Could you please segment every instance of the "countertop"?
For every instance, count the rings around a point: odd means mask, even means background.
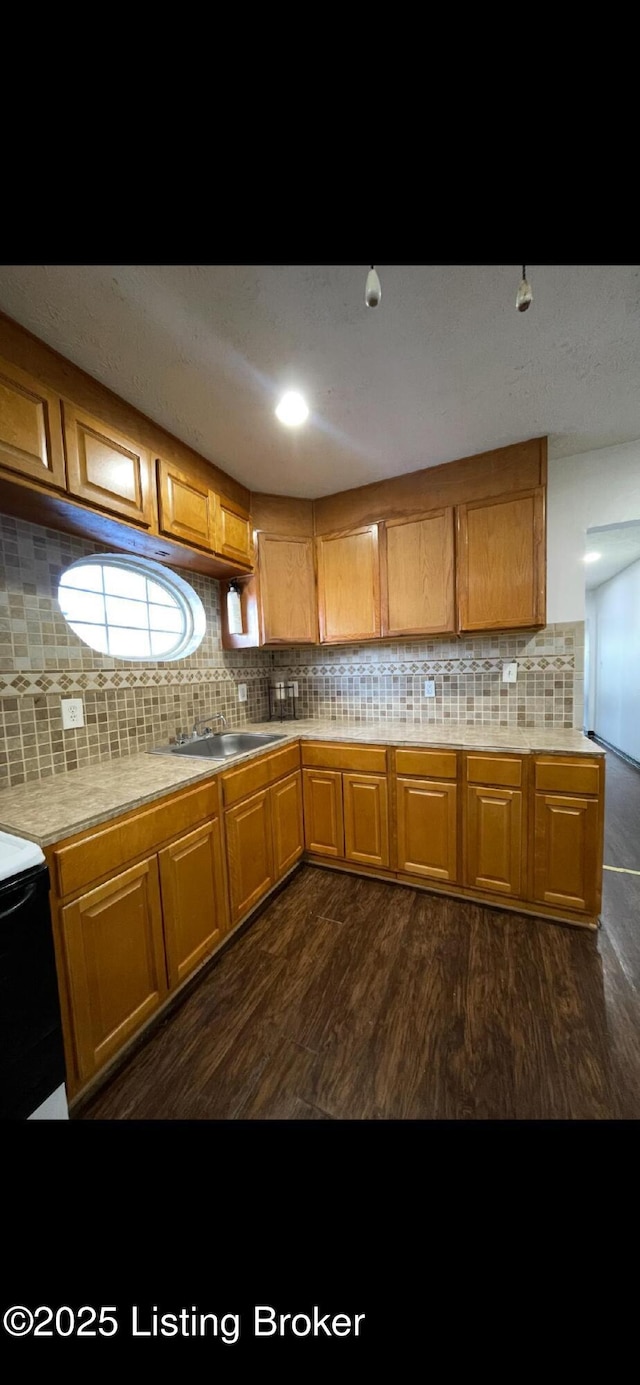
[[[223,761],[209,761],[144,753],[92,765],[55,776],[0,791],[0,829],[29,839],[44,847],[182,788],[297,739],[340,741],[377,744],[441,746],[454,749],[497,750],[526,753],[605,755],[603,750],[579,731],[559,728],[518,728],[458,723],[442,725],[385,721],[352,722],[308,719],[281,723],[274,721],[253,724],[237,730],[274,733],[280,740]]]

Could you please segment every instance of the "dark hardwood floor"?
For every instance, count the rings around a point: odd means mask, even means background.
[[[640,1119],[640,876],[605,871],[602,925],[597,934],[304,865],[279,897],[210,967],[191,993],[103,1089],[74,1114],[77,1120],[430,1120],[447,1119],[585,1120]],[[605,862],[640,871],[640,773],[608,753]]]

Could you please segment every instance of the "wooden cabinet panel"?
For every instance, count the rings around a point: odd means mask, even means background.
[[[253,559],[251,523],[249,514],[240,506],[220,494],[217,498],[215,552],[220,555],[250,567]]]
[[[385,773],[387,765],[387,753],[384,747],[353,745],[346,743],[307,742],[303,741],[301,745],[302,765],[308,767],[362,771],[374,773]]]
[[[602,851],[600,837],[600,804],[594,799],[536,793],[534,823],[534,900],[538,902],[596,914],[600,908],[601,898]]]
[[[344,858],[344,835],[342,789],[342,777],[341,772],[305,769],[303,775],[305,846],[309,852],[335,858]]]
[[[397,778],[396,783],[397,845],[397,870],[415,875],[445,881],[456,882],[458,877],[457,826],[457,784],[449,782]]]
[[[0,466],[18,474],[64,490],[66,484],[60,398],[26,372],[4,360],[0,360]]]
[[[80,1078],[85,1081],[111,1058],[161,1004],[167,992],[157,858],[153,857],[126,871],[62,909],[61,918],[69,981],[74,1034]]]
[[[236,923],[251,909],[274,884],[273,845],[269,790],[265,789],[225,812],[225,826],[231,907],[231,922]]]
[[[478,783],[508,787],[521,787],[523,780],[523,763],[522,758],[515,756],[502,756],[486,754],[476,755],[466,754],[466,775],[468,783]]]
[[[275,881],[279,880],[290,869],[303,853],[304,847],[304,832],[301,773],[298,771],[270,788],[273,837],[274,869]]]
[[[343,777],[343,799],[345,859],[371,866],[389,867],[388,786],[386,776],[345,773]]]
[[[544,624],[546,603],[545,502],[544,486],[531,490],[458,506],[458,604],[459,630],[466,631],[537,626]]]
[[[468,785],[467,790],[465,836],[466,857],[465,884],[480,889],[518,897],[522,895],[526,876],[523,858],[525,839],[523,828],[523,795],[521,790],[497,789]]]
[[[260,789],[264,788],[300,767],[300,743],[297,741],[286,746],[281,750],[271,754],[260,756],[235,770],[226,771],[222,776],[222,788],[225,806],[230,806]]]
[[[599,795],[601,776],[604,766],[604,758],[592,759],[583,757],[572,759],[555,756],[544,758],[537,758],[535,764],[535,789],[542,791],[553,791],[571,794]]]
[[[378,525],[373,526],[317,538],[319,624],[321,642],[334,643],[380,637],[381,627],[378,541]]]
[[[65,401],[63,405],[64,434],[67,464],[68,487],[70,494],[90,504],[148,528],[153,523],[151,454],[148,449]]]
[[[444,779],[457,779],[457,752],[444,750],[398,749],[395,752],[395,768],[398,775],[409,775],[439,780]]]
[[[216,817],[212,822],[181,838],[159,853],[161,892],[169,987],[176,987],[219,943],[227,930],[225,880],[222,851],[220,818]]]
[[[261,533],[258,537],[258,554],[260,634],[262,644],[318,643],[318,631],[314,561],[314,540],[308,537],[279,537]]]
[[[455,630],[454,540],[454,510],[450,507],[408,518],[387,520],[381,527],[382,619],[383,635],[404,635],[451,632]]]
[[[159,508],[159,526],[162,533],[175,537],[188,544],[213,552],[216,538],[216,495],[203,481],[161,459],[157,459],[158,504]]]

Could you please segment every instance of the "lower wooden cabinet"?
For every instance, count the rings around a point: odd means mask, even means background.
[[[220,820],[217,816],[212,821],[174,842],[159,853],[160,876],[168,978],[171,987],[177,986],[213,951],[227,931],[227,914]]]
[[[387,868],[390,860],[389,843],[388,787],[386,775],[364,774],[346,772],[342,774],[344,835],[344,859],[365,865]]]
[[[271,799],[269,789],[264,789],[226,811],[225,820],[231,915],[232,923],[238,922],[262,897],[275,884],[271,811]]]
[[[519,790],[490,788],[473,784],[467,786],[465,837],[466,857],[465,884],[470,887],[516,897],[524,896],[526,876],[523,854],[525,846],[523,792]]]
[[[302,854],[304,849],[304,833],[301,776],[298,770],[270,788],[273,842],[274,875],[276,882],[289,871]]]
[[[319,770],[303,769],[304,825],[306,850],[314,854],[335,858],[344,858],[344,830],[342,788],[342,775],[340,771]]]
[[[600,907],[601,850],[599,801],[594,798],[536,793],[534,812],[534,901],[551,906],[596,913]]]
[[[458,879],[457,814],[457,783],[398,777],[396,781],[397,849],[396,867],[399,871],[427,878],[455,883]]]
[[[153,856],[118,875],[63,908],[61,914],[69,983],[74,1039],[80,1079],[85,1082],[110,1059],[163,1002],[167,992],[167,985],[157,856]]]

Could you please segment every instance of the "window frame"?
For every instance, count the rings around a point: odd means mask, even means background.
[[[154,560],[127,554],[106,553],[90,555],[77,559],[64,568],[58,578],[57,601],[60,612],[67,626],[81,643],[103,658],[139,663],[167,663],[182,660],[195,652],[202,642],[206,629],[206,614],[201,600],[194,588],[181,577]],[[104,602],[108,595],[117,596],[104,591],[104,578],[101,593],[78,587],[64,587],[64,578],[75,569],[88,567],[115,567],[145,577],[161,586],[171,596],[171,608],[179,610],[182,616],[182,631],[171,650],[165,653],[130,654],[99,650],[74,629],[74,625],[95,625],[96,630],[107,630],[107,644],[111,643],[110,631],[138,628],[140,634],[145,633],[145,627],[133,627],[110,625],[105,613],[105,621],[71,620],[62,609],[61,591],[86,590],[88,594],[101,595]],[[145,605],[148,613],[151,604],[147,587],[147,597],[144,603],[138,598],[123,598],[136,600]],[[150,636],[161,631],[153,631],[148,622],[146,631]]]

